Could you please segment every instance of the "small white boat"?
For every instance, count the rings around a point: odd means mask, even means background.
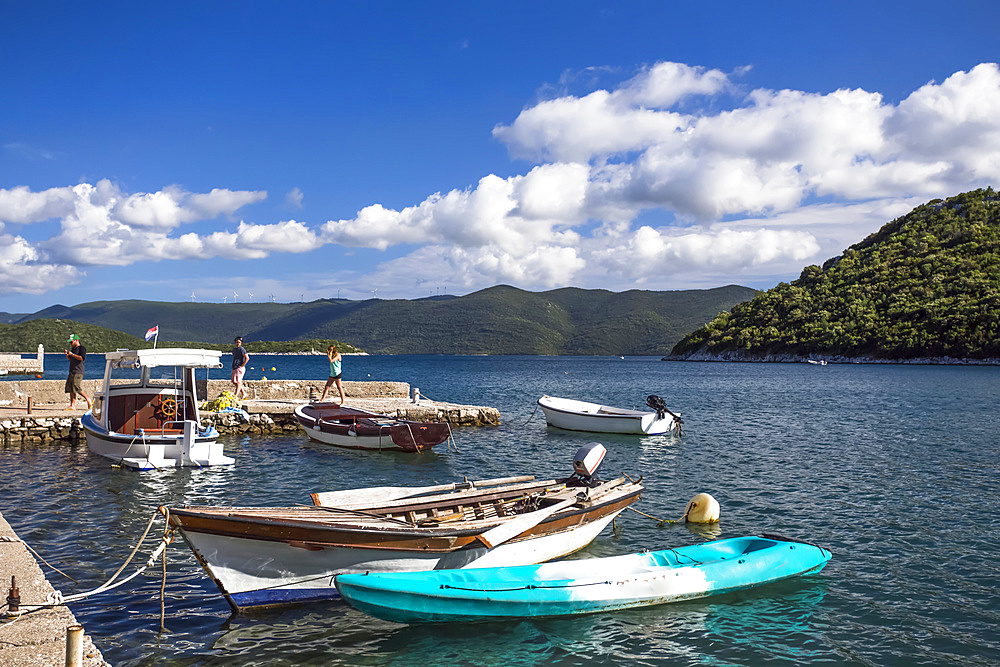
[[[577,400],[544,395],[537,401],[549,425],[566,430],[605,433],[653,435],[673,431],[680,435],[682,421],[679,415],[668,410],[660,397],[653,395],[647,397],[647,403],[655,411],[645,411],[613,407]]]
[[[194,467],[233,464],[235,459],[224,455],[222,445],[216,442],[219,435],[214,427],[200,425],[195,377],[195,368],[221,368],[221,352],[201,349],[161,348],[138,350],[121,350],[105,354],[106,364],[102,391],[95,395],[92,408],[84,414],[81,421],[90,451],[113,460],[121,465],[140,470],[185,466]],[[158,374],[154,378],[151,369],[158,367],[172,367],[172,374]],[[132,371],[124,378],[115,378],[123,371]],[[137,369],[140,377],[134,377]]]
[[[824,366],[828,364],[829,363],[825,360],[820,360],[806,359],[807,363],[814,365],[820,365]]]
[[[642,483],[623,476],[606,482],[593,476],[605,453],[602,445],[593,443],[578,450],[573,461],[574,474],[568,478],[541,480],[524,476],[423,487],[379,487],[312,493],[313,506],[271,507],[160,507],[171,527],[178,530],[234,610],[338,598],[334,577],[347,573],[412,571],[533,564],[567,555],[585,547],[626,508],[641,497]]]

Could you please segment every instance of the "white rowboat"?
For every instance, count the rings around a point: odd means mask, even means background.
[[[678,414],[666,410],[661,413],[654,411],[645,411],[612,407],[590,402],[544,395],[537,401],[549,425],[566,430],[605,433],[652,435],[668,433],[673,430],[679,431],[680,420]]]

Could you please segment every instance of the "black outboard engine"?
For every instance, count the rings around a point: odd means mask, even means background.
[[[596,473],[606,454],[606,449],[601,443],[592,442],[579,448],[573,458],[573,464],[574,474],[566,486],[573,486],[594,487],[601,483]]]
[[[647,406],[656,411],[658,419],[663,419],[668,411],[665,401],[659,395],[648,395],[646,401]]]

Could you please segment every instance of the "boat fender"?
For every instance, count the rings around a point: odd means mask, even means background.
[[[705,493],[699,493],[692,498],[687,504],[683,518],[686,522],[695,523],[715,523],[719,522],[720,510],[719,504],[715,498],[709,494]]]

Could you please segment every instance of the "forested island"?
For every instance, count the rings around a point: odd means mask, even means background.
[[[810,357],[837,360],[998,360],[1000,350],[1000,197],[991,187],[925,203],[823,264],[807,266],[796,281],[781,284],[715,317],[711,322],[683,338],[672,350],[668,359],[793,360]]]

